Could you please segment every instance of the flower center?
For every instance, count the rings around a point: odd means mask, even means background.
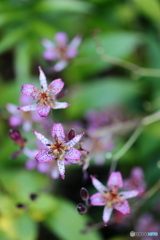
[[[53,102],[55,102],[53,98],[49,93],[49,91],[45,91],[47,92],[39,92],[39,98],[37,102],[37,103],[43,107],[46,106],[50,106],[51,108],[55,106],[55,103]]]
[[[102,194],[103,201],[106,203],[107,207],[113,207],[113,205],[118,203],[120,204],[124,202],[121,198],[121,197],[117,192],[117,190],[113,189],[114,190],[107,191]]]
[[[56,158],[56,160],[63,160],[65,154],[68,149],[69,151],[69,147],[64,145],[65,142],[59,142],[57,137],[54,138],[55,143],[54,144],[50,144],[50,146],[49,153],[54,155]]]

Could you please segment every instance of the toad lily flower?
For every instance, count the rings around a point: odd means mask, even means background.
[[[90,198],[91,205],[98,206],[105,206],[103,213],[103,217],[104,225],[106,226],[108,221],[110,218],[113,208],[119,211],[123,214],[125,215],[130,214],[130,208],[128,203],[126,199],[134,197],[141,193],[142,192],[137,190],[127,191],[123,191],[118,193],[118,191],[123,185],[122,177],[120,172],[112,172],[110,176],[107,184],[108,188],[106,187],[98,180],[95,177],[91,176],[92,183],[94,186],[99,192],[100,193],[93,194]]]
[[[56,109],[65,108],[71,105],[65,102],[56,102],[56,98],[55,95],[61,91],[64,85],[64,83],[61,79],[57,79],[53,81],[47,87],[47,83],[45,75],[40,66],[39,68],[40,76],[39,76],[41,88],[42,88],[42,92],[40,92],[36,86],[30,84],[26,84],[22,85],[22,87],[21,91],[26,95],[33,98],[35,101],[36,99],[36,104],[20,107],[16,108],[25,112],[30,111],[38,110],[39,115],[42,117],[46,117],[49,113],[51,108]]]
[[[72,139],[69,142],[65,141],[65,136],[63,128],[61,124],[57,123],[58,124],[53,124],[52,131],[51,133],[53,138],[53,142],[50,141],[41,134],[36,132],[35,130],[32,130],[35,134],[37,138],[38,139],[45,145],[45,149],[41,150],[35,157],[37,161],[41,163],[44,162],[48,162],[53,160],[58,162],[57,163],[60,174],[63,179],[65,178],[65,162],[67,162],[71,164],[78,163],[78,160],[80,160],[81,154],[81,152],[73,147],[75,144],[79,142],[84,133],[77,135]]]
[[[81,42],[81,38],[80,36],[76,36],[68,45],[68,38],[65,32],[58,32],[55,36],[55,41],[53,42],[47,39],[43,39],[42,42],[42,43],[46,50],[44,51],[43,56],[46,60],[51,61],[58,60],[54,67],[53,68],[54,71],[58,71],[57,72],[62,70],[67,66],[70,59],[75,57],[77,54],[77,49],[79,45]]]

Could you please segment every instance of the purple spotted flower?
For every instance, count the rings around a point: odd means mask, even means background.
[[[142,191],[135,190],[118,192],[119,189],[122,188],[123,184],[122,177],[120,172],[112,172],[107,183],[108,188],[105,186],[98,180],[95,177],[91,176],[92,183],[94,186],[99,192],[95,194],[93,194],[90,198],[91,205],[98,206],[105,206],[103,213],[103,217],[104,225],[106,226],[110,218],[113,208],[119,211],[123,214],[126,215],[130,213],[130,208],[128,203],[126,199],[134,197],[138,195]]]
[[[57,79],[53,81],[47,87],[47,83],[45,75],[40,66],[39,68],[40,76],[39,76],[41,88],[42,88],[42,92],[40,92],[36,86],[30,84],[26,84],[22,85],[22,87],[21,91],[26,95],[33,98],[35,101],[36,99],[36,104],[29,105],[21,107],[16,108],[25,112],[31,111],[38,110],[39,115],[42,117],[46,117],[49,113],[51,109],[51,108],[56,109],[65,108],[69,106],[69,104],[65,102],[58,102],[56,101],[56,97],[55,95],[59,93],[62,89],[64,85],[64,83],[61,79]]]
[[[81,157],[81,152],[73,147],[75,144],[79,142],[84,133],[77,135],[72,139],[69,141],[65,141],[65,136],[63,128],[61,124],[59,123],[55,123],[57,124],[53,124],[52,131],[51,133],[53,138],[53,142],[52,142],[46,138],[40,133],[37,133],[34,129],[33,131],[38,139],[45,145],[45,148],[39,152],[36,156],[36,160],[41,163],[52,161],[57,161],[58,168],[61,176],[64,180],[65,176],[65,162],[67,162],[70,164],[78,163],[78,159],[79,161]]]
[[[65,32],[60,32],[55,35],[55,42],[53,42],[47,39],[43,39],[42,42],[42,43],[46,50],[44,51],[43,56],[46,60],[51,61],[57,61],[57,62],[53,68],[54,71],[60,71],[64,69],[67,66],[70,59],[75,57],[77,54],[77,49],[79,45],[81,42],[81,38],[80,36],[76,36],[68,45],[68,38]]]
[[[22,112],[17,110],[17,106],[14,104],[9,103],[6,105],[6,109],[11,113],[11,115],[9,119],[9,125],[12,127],[17,127],[22,125],[23,130],[27,132],[28,131],[30,131],[34,122],[41,122],[42,120],[42,119],[37,112]],[[20,103],[25,105],[26,104],[31,104],[31,99],[26,96],[22,94],[20,97]]]
[[[39,150],[37,149],[33,149],[33,150],[26,148],[25,149],[24,147],[23,152],[28,158],[28,160],[26,162],[25,166],[27,170],[31,170],[36,169],[40,172],[43,173],[50,175],[53,179],[57,179],[59,176],[58,166],[57,165],[55,161],[45,162],[40,163],[36,161],[35,156],[38,154]]]

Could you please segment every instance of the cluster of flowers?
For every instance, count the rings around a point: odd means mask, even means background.
[[[65,132],[61,123],[53,123],[51,129],[52,142],[38,131],[32,130],[36,137],[42,144],[38,144],[38,149],[29,149],[26,145],[26,139],[22,137],[18,130],[10,130],[10,137],[19,147],[19,151],[13,154],[12,158],[17,157],[22,152],[29,158],[25,166],[29,169],[37,168],[40,172],[49,172],[53,178],[58,178],[59,174],[63,180],[65,177],[65,165],[76,164],[82,164],[81,160],[82,156],[87,156],[88,152],[84,150],[81,146],[80,140],[84,134],[84,132],[76,136],[74,129],[70,130],[67,136],[65,136]],[[24,95],[21,96],[20,101],[24,106],[18,107],[12,104],[7,104],[7,109],[12,115],[9,120],[9,122],[12,127],[16,127],[22,124],[24,131],[31,131],[33,122],[40,122],[46,125],[45,118],[48,116],[51,109],[63,109],[71,106],[67,103],[57,101],[59,94],[64,87],[64,83],[61,79],[57,79],[51,82],[48,86],[45,74],[39,66],[39,76],[41,91],[35,86],[30,84],[23,84],[21,91]],[[125,215],[130,213],[130,208],[126,199],[134,197],[142,193],[145,187],[142,183],[143,176],[140,177],[139,182],[139,188],[134,188],[134,175],[132,180],[128,181],[128,185],[131,190],[119,192],[119,189],[123,187],[122,177],[120,172],[112,172],[110,176],[106,187],[98,180],[94,176],[90,176],[94,187],[99,191],[90,197],[86,189],[83,188],[81,192],[82,199],[85,200],[85,205],[79,204],[77,209],[80,214],[82,214],[87,211],[89,205],[100,206],[105,206],[103,214],[103,221],[105,226],[106,226],[110,218],[113,208]],[[76,56],[77,52],[77,48],[81,41],[80,37],[74,38],[71,43],[67,45],[68,40],[66,34],[61,32],[55,35],[55,44],[45,38],[42,43],[46,49],[44,53],[44,58],[48,60],[59,60],[54,67],[54,71],[60,71],[67,65],[70,59]],[[112,149],[113,145],[110,141],[109,143],[110,135],[106,138],[100,139],[96,139],[95,145],[99,146],[103,146],[103,149]],[[33,105],[28,97],[29,97],[37,102]],[[80,147],[79,149],[73,148],[78,142]],[[101,148],[98,147],[98,157],[101,152]],[[87,131],[89,136],[92,128]],[[103,125],[100,118],[99,117],[99,122]],[[100,159],[104,159],[103,154]],[[99,160],[97,161],[102,163],[104,162]],[[91,119],[95,116],[90,116]],[[33,156],[35,156],[36,162],[33,157]]]

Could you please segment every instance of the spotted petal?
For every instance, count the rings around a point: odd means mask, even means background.
[[[134,197],[140,194],[142,191],[136,190],[130,190],[132,191],[128,191],[120,192],[119,195],[120,195],[122,200]]]
[[[65,177],[65,169],[64,160],[58,160],[57,163],[59,171],[60,174],[62,179],[66,178]]]
[[[107,226],[107,224],[109,220],[112,213],[113,209],[112,207],[108,208],[106,205],[103,212],[103,217],[102,215],[103,221],[105,226]]]
[[[65,159],[68,160],[79,160],[80,159],[82,154],[81,153],[80,151],[74,148],[70,148],[70,149],[65,155]]]
[[[70,106],[68,103],[64,102],[55,102],[55,104],[53,108],[54,109],[62,109],[66,108]]]
[[[96,206],[104,206],[106,204],[103,200],[102,195],[101,197],[101,193],[95,193],[97,194],[93,194],[90,198],[90,201],[91,205]]]
[[[61,124],[59,123],[55,123],[54,125],[53,123],[52,132],[51,134],[53,138],[54,138],[56,135],[59,141],[60,142],[64,142],[65,137],[64,130]]]
[[[53,81],[49,84],[48,90],[53,92],[55,95],[59,93],[62,89],[64,87],[64,83],[61,79],[57,79]]]
[[[44,149],[42,150],[36,155],[35,159],[40,163],[47,162],[53,160],[55,158],[54,155],[50,154],[49,151],[50,150]]]
[[[39,103],[37,106],[39,115],[42,117],[44,117],[48,116],[49,113],[51,108],[50,106],[41,106]]]
[[[83,133],[78,135],[77,135],[71,140],[64,145],[66,145],[70,147],[72,147],[77,143],[79,142],[81,138],[85,133]]]
[[[46,77],[44,73],[41,68],[42,67],[38,67],[40,75],[39,76],[40,84],[44,92],[45,91],[47,90],[47,84]]]
[[[107,183],[107,186],[112,189],[113,187],[117,187],[117,189],[122,188],[123,184],[122,177],[120,172],[112,172]]]
[[[31,104],[33,105],[22,106],[24,107],[18,107],[17,110],[21,110],[25,112],[32,111],[38,110],[37,109],[37,105],[35,104]]]
[[[37,92],[38,90],[39,89],[35,86],[30,84],[25,84],[23,85],[22,86],[21,92],[28,96],[33,97],[31,98],[35,99],[33,95],[32,96],[33,92]]]
[[[48,144],[52,144],[53,143],[46,138],[40,133],[39,133],[34,130],[31,131],[34,132],[38,140],[40,140],[46,147]]]
[[[119,211],[123,214],[125,215],[130,214],[130,209],[129,205],[127,201],[122,202],[124,203],[118,203],[114,205],[114,209],[118,210]]]
[[[91,174],[90,178],[91,176],[92,183],[96,189],[100,192],[108,191],[107,190],[107,188],[97,179],[93,176]]]

